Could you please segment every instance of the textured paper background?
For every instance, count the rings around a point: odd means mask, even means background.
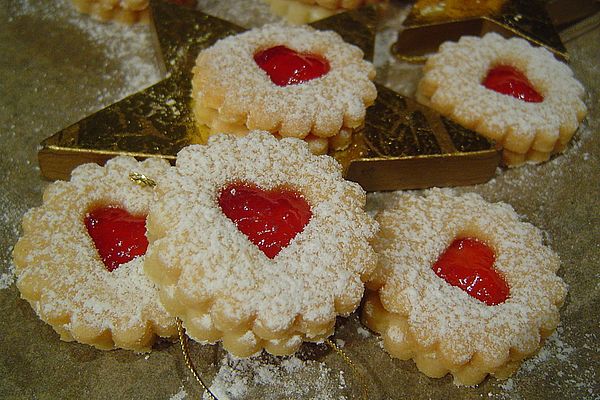
[[[188,374],[176,343],[161,343],[150,355],[138,355],[125,351],[102,352],[81,344],[60,342],[51,328],[39,320],[12,283],[11,250],[19,235],[21,215],[29,208],[41,204],[41,192],[48,183],[40,178],[36,157],[38,143],[52,133],[109,104],[160,80],[148,28],[104,25],[73,12],[65,1],[5,0],[0,5],[0,325],[0,399],[107,399],[188,399],[200,397],[199,387]],[[600,187],[600,113],[597,108],[600,72],[600,28],[566,43],[575,73],[588,89],[589,116],[566,153],[543,165],[497,171],[496,178],[487,184],[459,189],[481,193],[487,200],[508,202],[528,221],[546,231],[548,243],[560,254],[563,264],[559,272],[571,289],[561,313],[562,324],[539,354],[527,363],[508,381],[487,380],[477,388],[456,388],[449,377],[433,380],[419,373],[411,361],[403,362],[389,358],[381,349],[377,338],[361,327],[355,317],[341,321],[335,336],[352,359],[368,372],[371,399],[482,399],[600,398],[599,308],[600,292],[600,215],[598,211]],[[361,398],[356,378],[338,357],[323,347],[307,346],[299,356],[286,359],[266,357],[248,361],[228,359],[219,346],[193,347],[193,357],[208,382],[213,383],[220,398],[315,398],[322,399]],[[375,51],[379,82],[410,96],[419,75],[419,67],[396,63],[386,52],[407,6],[396,2],[384,15]],[[248,27],[272,19],[264,5],[257,0],[242,3],[199,1],[206,11]],[[392,194],[371,194],[369,208],[381,208]]]

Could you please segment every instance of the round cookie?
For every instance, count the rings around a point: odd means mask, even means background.
[[[118,157],[108,161],[104,167],[93,164],[84,164],[73,170],[71,180],[54,182],[45,189],[42,205],[27,212],[23,219],[23,235],[15,245],[14,256],[17,285],[23,298],[27,300],[41,319],[51,325],[64,341],[74,340],[103,349],[123,348],[140,352],[149,350],[157,336],[168,337],[176,334],[175,320],[166,311],[160,303],[155,285],[144,275],[142,263],[147,242],[145,235],[145,215],[155,198],[152,187],[142,187],[130,180],[129,174],[135,172],[156,178],[164,174],[170,167],[164,160],[152,159],[140,162],[130,157]]]
[[[372,64],[364,60],[362,51],[357,47],[344,42],[337,33],[329,31],[319,31],[306,26],[288,26],[280,24],[271,24],[220,40],[211,47],[202,51],[197,58],[192,83],[193,109],[197,124],[210,127],[199,131],[204,142],[209,134],[228,133],[243,135],[252,130],[266,130],[280,137],[295,137],[307,140],[314,154],[325,154],[330,148],[342,149],[350,145],[352,132],[363,125],[367,107],[373,103],[377,94],[372,80],[376,74]]]
[[[80,13],[88,14],[101,21],[116,21],[127,24],[139,22],[147,22],[149,19],[149,0],[70,0],[75,7]]]
[[[276,355],[294,353],[303,341],[320,341],[332,334],[337,315],[349,315],[359,304],[363,294],[363,281],[375,266],[376,258],[369,242],[375,234],[377,225],[363,210],[366,199],[364,191],[356,184],[343,180],[339,164],[329,157],[312,155],[304,142],[290,138],[279,140],[269,133],[255,131],[240,139],[227,134],[210,137],[208,145],[193,145],[185,148],[178,154],[177,165],[156,187],[164,195],[153,207],[148,218],[148,232],[151,243],[145,262],[145,272],[159,285],[161,299],[166,309],[181,319],[189,336],[200,343],[222,341],[225,349],[238,356],[249,356],[263,349]],[[287,236],[281,241],[280,233]]]
[[[584,88],[573,76],[571,69],[565,64],[556,60],[548,50],[530,45],[526,40],[518,38],[506,39],[495,33],[489,33],[482,37],[463,36],[458,42],[447,42],[441,45],[439,51],[429,58],[424,68],[424,75],[419,83],[416,96],[419,101],[468,128],[473,130],[494,141],[503,148],[503,160],[507,166],[516,166],[527,162],[536,163],[548,160],[551,155],[564,150],[586,113],[586,108],[583,102]]]
[[[453,374],[455,383],[462,385],[478,385],[489,373],[502,380],[511,375],[525,358],[535,353],[560,322],[558,310],[566,295],[566,284],[555,274],[559,266],[559,258],[552,250],[542,244],[542,233],[532,225],[522,222],[511,207],[503,203],[490,204],[475,194],[456,195],[450,190],[432,189],[423,194],[399,193],[390,206],[375,216],[381,228],[373,247],[380,257],[377,269],[367,284],[370,290],[366,297],[362,317],[365,324],[382,335],[384,347],[392,356],[405,360],[413,359],[420,371],[431,377],[441,377],[449,373]],[[508,292],[503,292],[502,283],[507,284]],[[469,242],[476,247],[469,251]]]

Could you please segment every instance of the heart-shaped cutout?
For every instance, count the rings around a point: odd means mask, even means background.
[[[471,296],[491,306],[503,303],[509,296],[509,287],[500,273],[493,268],[495,257],[493,250],[484,243],[476,239],[470,238],[455,239],[433,265],[433,269],[436,274],[450,284],[460,288]]]
[[[249,183],[237,182],[225,186],[219,194],[218,203],[222,211],[229,219],[233,221],[239,230],[268,257],[272,259],[300,233],[308,223],[312,215],[310,206],[304,198],[297,192],[284,188],[276,188],[272,190],[265,190]]]
[[[148,243],[146,236],[146,216],[133,216],[127,211],[119,207],[113,206],[105,206],[92,209],[85,217],[84,223],[107,270],[111,272],[118,268],[121,265],[130,261],[136,257],[144,255],[147,249]]]
[[[257,65],[268,74],[272,82],[279,86],[296,85],[322,76],[329,72],[330,68],[329,62],[324,58],[318,55],[309,53],[301,53],[282,45],[266,49],[255,54],[254,59]]]
[[[487,88],[502,94],[509,95],[525,102],[533,102],[538,103],[543,101],[543,96],[539,94],[523,73],[511,66],[503,65],[498,65],[489,70],[487,75],[482,84]]]

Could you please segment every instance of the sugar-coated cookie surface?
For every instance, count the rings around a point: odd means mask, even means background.
[[[466,127],[474,130],[502,146],[504,163],[509,166],[516,166],[526,162],[537,163],[545,161],[553,154],[564,150],[586,113],[586,108],[583,100],[584,88],[573,76],[571,69],[565,64],[556,60],[548,50],[530,45],[526,40],[518,38],[506,39],[495,33],[489,33],[481,38],[464,36],[457,42],[447,42],[441,45],[439,51],[429,58],[424,68],[424,75],[418,86],[416,99]],[[496,67],[513,69],[521,82],[504,81],[504,85],[531,86],[522,90],[537,92],[541,100],[527,101],[490,89],[484,85]]]
[[[520,220],[515,212],[509,205],[501,203],[490,204],[475,194],[456,195],[450,190],[431,189],[422,195],[407,192],[399,194],[392,205],[375,216],[381,229],[373,245],[379,256],[378,267],[367,286],[371,289],[366,297],[362,319],[368,326],[382,335],[384,347],[391,355],[403,359],[413,359],[420,370],[430,377],[441,377],[451,372],[456,383],[463,385],[479,384],[489,373],[502,380],[511,375],[524,359],[538,350],[543,339],[551,334],[559,322],[558,309],[566,296],[566,284],[555,274],[559,266],[559,258],[551,249],[543,245],[541,232],[533,226]],[[493,269],[503,277],[509,288],[508,298],[495,305],[488,305],[438,276],[433,267],[456,238],[472,238],[486,244],[495,254]],[[464,279],[471,285],[477,285],[477,279]]]
[[[154,177],[163,175],[170,167],[165,161],[155,159],[139,162],[130,157],[117,157],[107,162],[105,168],[94,164],[84,164],[74,169],[70,182],[58,181],[49,185],[45,191],[42,205],[27,212],[23,220],[23,235],[15,246],[14,255],[18,287],[23,298],[27,300],[41,319],[50,324],[64,341],[74,340],[102,349],[123,348],[138,351],[148,351],[157,336],[169,337],[176,333],[174,318],[169,316],[159,301],[156,287],[144,274],[142,264],[143,256],[138,256],[110,271],[101,257],[98,249],[86,226],[86,219],[92,211],[107,206],[117,207],[143,219],[154,199],[153,188],[140,186],[129,180],[129,174],[135,172]]]
[[[147,22],[149,18],[149,0],[70,0],[78,11],[92,16],[102,21],[116,21],[127,24],[131,24],[139,21],[143,22]]]
[[[230,133],[242,135],[253,129],[268,131],[280,137],[295,137],[307,140],[315,154],[325,154],[330,147],[341,147],[349,145],[352,131],[363,125],[367,107],[373,103],[377,94],[372,80],[376,74],[372,64],[364,60],[362,51],[357,47],[344,42],[337,33],[330,31],[319,31],[306,26],[289,26],[281,24],[271,24],[220,40],[199,54],[193,72],[193,109],[197,124],[209,126],[210,135],[217,133]],[[325,73],[300,83],[278,86],[254,58],[260,52],[280,46],[298,54],[290,63],[311,63],[316,57],[328,64]]]
[[[375,266],[376,258],[370,243],[378,225],[363,211],[366,197],[360,186],[342,179],[340,166],[330,157],[312,155],[304,141],[288,138],[279,140],[269,133],[252,131],[241,139],[227,134],[210,137],[208,145],[195,145],[184,148],[178,155],[177,166],[158,182],[157,190],[165,194],[153,207],[148,218],[148,233],[151,244],[145,259],[145,271],[160,288],[161,299],[166,309],[182,320],[189,336],[200,342],[214,342],[222,340],[224,348],[237,356],[249,356],[264,348],[272,354],[290,354],[296,351],[303,341],[319,341],[332,334],[336,316],[349,314],[359,305],[363,292],[363,281]],[[225,214],[220,201],[225,188],[239,181],[269,191],[283,188],[297,192],[310,206],[311,218],[296,236],[273,257],[266,254],[242,232],[239,224]]]

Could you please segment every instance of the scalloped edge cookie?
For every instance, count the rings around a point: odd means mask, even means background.
[[[135,215],[145,215],[155,199],[152,187],[140,187],[129,179],[129,173],[136,172],[155,177],[165,174],[170,167],[166,161],[155,159],[138,162],[133,157],[118,157],[108,161],[104,167],[94,164],[84,164],[74,169],[70,181],[56,181],[45,189],[42,205],[27,212],[23,219],[23,234],[13,249],[17,285],[22,297],[29,302],[40,319],[51,325],[64,341],[78,341],[103,350],[122,348],[140,352],[149,351],[157,336],[170,337],[176,334],[175,319],[169,315],[160,303],[156,287],[143,273],[143,256],[135,258],[110,272],[106,268],[84,223],[85,215],[94,207],[108,205],[121,207]]]
[[[366,195],[359,185],[343,180],[340,166],[329,156],[314,156],[303,141],[291,138],[278,140],[267,132],[254,131],[241,139],[227,134],[210,137],[208,145],[194,145],[184,148],[178,155],[176,168],[158,183],[157,190],[165,195],[153,206],[148,218],[148,235],[151,243],[145,261],[145,272],[160,288],[161,299],[166,309],[182,320],[189,336],[197,341],[211,343],[222,341],[225,349],[237,356],[249,356],[263,349],[275,355],[293,354],[304,341],[318,342],[332,334],[336,316],[352,313],[360,303],[364,291],[363,281],[375,267],[376,257],[370,243],[378,225],[364,211]],[[216,197],[227,184],[238,182],[248,182],[266,190],[284,186],[300,193],[311,207],[312,216],[301,232],[271,260],[244,235],[219,207]]]
[[[569,66],[555,59],[549,51],[542,47],[534,47],[522,38],[506,39],[495,33],[489,33],[482,37],[464,36],[457,42],[446,42],[441,45],[437,53],[429,57],[424,68],[424,74],[418,85],[416,97],[418,101],[432,108],[467,128],[471,129],[494,141],[503,148],[503,161],[508,166],[517,166],[526,162],[539,163],[548,160],[551,155],[563,151],[587,113],[583,99],[585,92],[583,86],[575,79]],[[489,70],[498,65],[511,66],[524,74],[534,87],[543,97],[543,102],[530,103],[488,89],[481,84]]]
[[[375,251],[379,254],[378,267],[367,285],[370,290],[365,299],[362,315],[364,323],[382,336],[384,348],[393,356],[404,360],[413,359],[419,370],[428,376],[439,378],[451,372],[457,385],[474,385],[480,383],[489,373],[500,379],[506,379],[518,368],[523,359],[532,355],[540,348],[543,340],[553,332],[559,321],[559,308],[566,297],[566,285],[556,274],[560,264],[558,256],[542,243],[542,233],[532,225],[522,222],[509,204],[489,203],[476,194],[455,195],[451,190],[432,189],[419,194],[401,193],[396,196],[390,206],[375,215],[381,229],[374,242]],[[456,237],[471,237],[482,241],[495,251],[494,269],[504,277],[510,288],[510,296],[502,303],[490,307],[437,276],[432,265]]]
[[[325,154],[330,146],[339,150],[350,144],[352,132],[363,125],[367,107],[374,103],[377,93],[374,85],[375,69],[371,63],[363,59],[363,52],[357,47],[346,43],[337,33],[330,31],[320,31],[304,26],[289,26],[281,24],[271,24],[220,40],[199,54],[193,69],[192,90],[194,116],[199,126],[205,125],[210,129],[199,129],[203,142],[210,134],[227,133],[243,136],[251,130],[266,130],[280,137],[295,137],[307,140],[314,154]],[[323,76],[298,84],[278,87],[254,61],[254,55],[260,51],[280,44],[298,52],[315,54],[325,58],[331,69]]]

